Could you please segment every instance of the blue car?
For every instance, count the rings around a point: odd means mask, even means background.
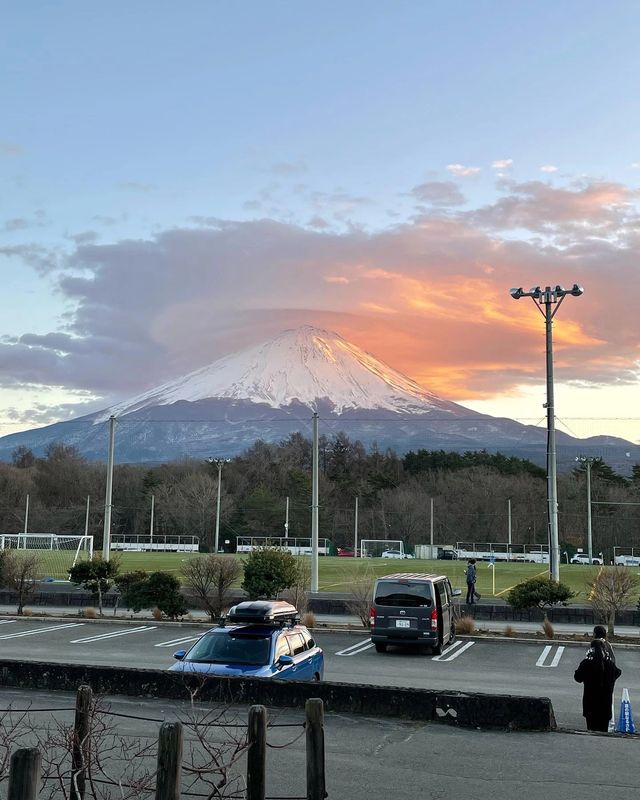
[[[322,680],[324,672],[324,652],[317,646],[308,629],[299,623],[299,613],[291,604],[281,601],[247,601],[234,606],[220,626],[205,633],[188,651],[180,650],[173,654],[177,661],[169,670],[177,672],[194,672],[217,676],[263,677],[284,680],[317,681]]]

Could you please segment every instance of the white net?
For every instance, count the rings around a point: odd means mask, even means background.
[[[25,554],[36,556],[39,562],[39,574],[41,579],[67,580],[69,570],[80,560],[93,558],[93,536],[46,533],[21,534],[0,534],[0,550],[10,549],[15,551],[18,556]]]

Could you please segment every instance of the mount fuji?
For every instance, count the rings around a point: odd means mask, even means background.
[[[118,462],[161,462],[185,457],[232,456],[243,452],[257,440],[278,442],[297,431],[310,438],[313,412],[319,413],[321,433],[330,436],[340,431],[370,447],[375,442],[380,449],[393,448],[399,455],[415,449],[478,450],[500,451],[544,463],[546,448],[546,430],[510,420],[488,416],[442,399],[333,332],[306,325],[294,330],[287,330],[263,344],[224,357],[200,369],[98,412],[69,421],[0,438],[0,459],[8,460],[17,446],[26,446],[41,455],[54,440],[76,446],[87,458],[106,461],[109,417],[116,417],[116,457]],[[558,460],[573,461],[576,454],[600,455],[613,465],[621,459],[629,465],[627,454],[640,461],[640,447],[614,437],[576,438],[557,432]]]

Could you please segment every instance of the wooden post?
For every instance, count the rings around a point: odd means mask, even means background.
[[[161,724],[158,746],[157,775],[155,800],[180,800],[181,794],[180,788],[181,774],[181,766],[183,750],[183,731],[181,722]]]
[[[36,800],[40,789],[41,756],[38,750],[34,748],[17,749],[11,757],[7,800]]]
[[[89,745],[92,702],[92,688],[87,685],[82,685],[77,689],[72,756],[72,770],[70,792],[70,800],[84,800],[85,793],[86,773],[90,749]]]
[[[311,698],[305,702],[306,720],[307,800],[324,800],[326,796],[325,773],[324,720],[324,709],[322,699]]]
[[[267,724],[267,711],[265,707],[260,705],[250,706],[248,721],[247,785],[247,800],[264,800],[266,792],[266,746]]]

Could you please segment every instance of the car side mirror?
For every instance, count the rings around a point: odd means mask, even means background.
[[[176,651],[173,655],[174,659],[179,660],[183,660],[186,654],[186,650],[178,650],[180,651]]]
[[[281,655],[278,659],[278,666],[283,667],[292,665],[294,662],[292,657],[288,655]]]
[[[458,589],[452,589],[452,595],[455,596],[461,596],[462,592],[461,589],[457,588]]]

